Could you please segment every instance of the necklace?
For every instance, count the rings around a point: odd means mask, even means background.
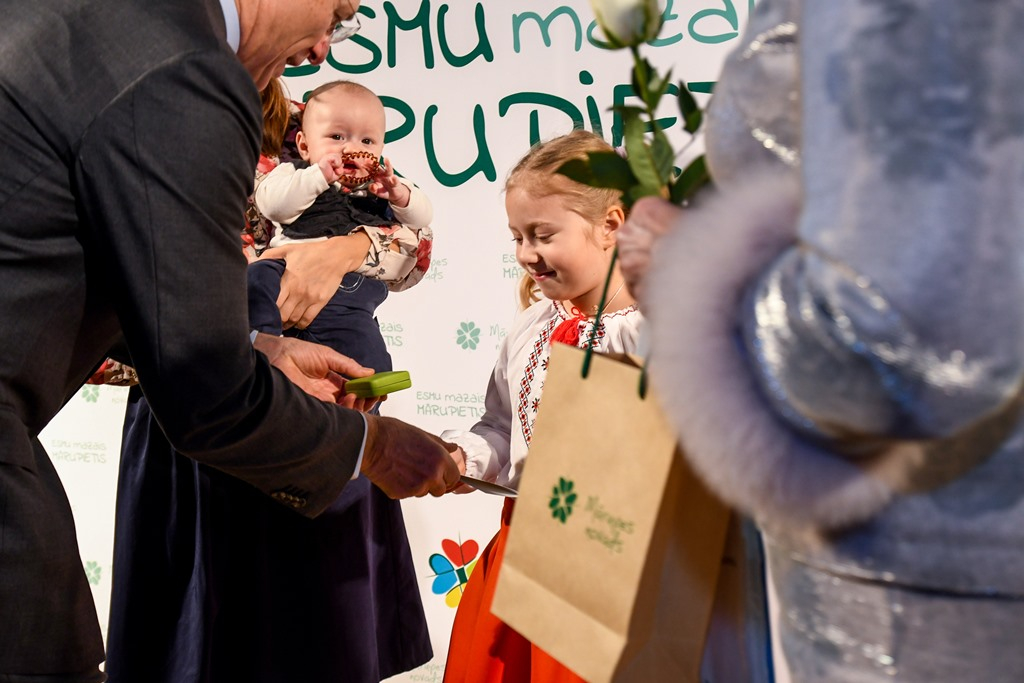
[[[604,308],[601,312],[605,312],[624,287],[625,281],[622,281],[618,287],[612,295],[605,303]],[[575,306],[571,305],[571,301],[569,306],[567,307],[572,315],[578,318],[587,317]],[[599,305],[593,305],[590,317],[595,317],[598,313]]]

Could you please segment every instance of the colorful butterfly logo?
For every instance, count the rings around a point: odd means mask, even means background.
[[[452,608],[456,608],[461,600],[462,592],[476,564],[479,547],[477,541],[469,540],[462,544],[450,539],[443,539],[441,545],[444,554],[432,554],[429,559],[430,568],[434,571],[432,587],[432,592],[437,595],[445,594],[445,603]]]

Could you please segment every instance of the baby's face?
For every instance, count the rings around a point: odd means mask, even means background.
[[[369,93],[336,88],[323,93],[308,104],[303,117],[302,129],[296,140],[300,155],[311,164],[316,164],[327,154],[340,154],[345,160],[345,175],[365,179],[375,170],[382,153],[384,136],[386,132],[384,110],[379,98]]]

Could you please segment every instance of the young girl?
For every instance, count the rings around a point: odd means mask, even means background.
[[[466,475],[517,488],[530,442],[552,343],[562,342],[584,347],[590,337],[615,246],[616,232],[626,218],[618,191],[587,187],[554,172],[568,160],[585,157],[587,152],[612,149],[600,137],[582,130],[537,145],[512,169],[506,184],[506,210],[518,262],[526,272],[520,294],[523,307],[505,338],[487,390],[484,416],[470,431],[446,431],[442,438],[459,444],[466,455]],[[491,614],[490,609],[513,509],[512,499],[506,499],[500,528],[476,566],[463,595],[455,618],[444,679],[446,683],[583,681]],[[634,352],[641,316],[617,266],[613,271],[595,345],[602,352]]]

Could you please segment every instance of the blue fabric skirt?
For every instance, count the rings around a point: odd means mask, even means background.
[[[430,661],[432,649],[400,505],[362,476],[348,483],[334,504],[314,520],[301,516],[247,484],[176,453],[165,438],[138,387],[131,388],[124,428],[116,513],[113,578],[106,668],[111,683],[333,683],[374,683]],[[325,344],[376,370],[389,370],[392,363],[373,313],[388,294],[385,284],[348,273],[339,291],[307,330],[289,329],[286,334]],[[250,275],[250,321],[256,329],[280,335],[280,316],[275,305],[284,262],[265,261]]]
[[[334,504],[316,519],[307,519],[277,503],[249,485],[177,454],[169,445],[137,388],[132,388],[126,417],[118,493],[107,669],[111,683],[332,682],[375,682],[430,661],[432,651],[400,506],[362,476],[349,483]]]

